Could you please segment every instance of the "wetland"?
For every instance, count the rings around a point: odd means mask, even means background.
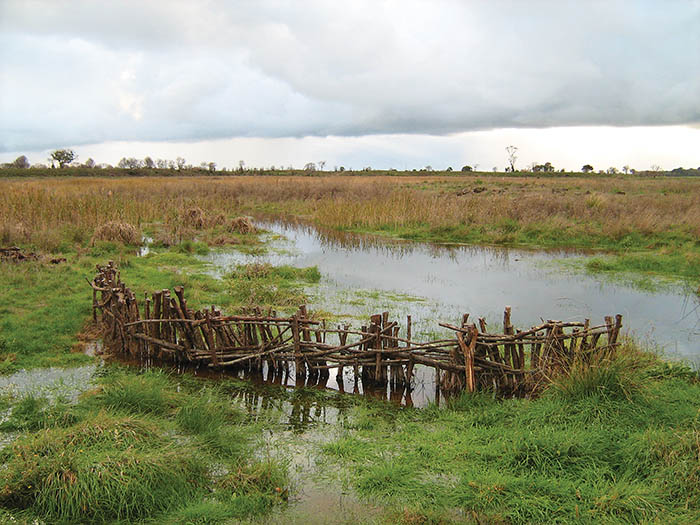
[[[700,347],[699,249],[700,188],[695,181],[576,178],[530,180],[480,177],[338,177],[118,179],[9,179],[0,200],[2,245],[39,253],[38,260],[0,263],[0,508],[0,518],[9,522],[75,523],[506,523],[693,522],[700,514],[700,391],[697,370]],[[416,336],[439,335],[438,321],[455,323],[467,312],[497,326],[508,304],[517,327],[526,329],[543,318],[578,320],[617,313],[624,315],[624,342],[616,358],[592,372],[581,370],[559,379],[534,399],[497,399],[485,393],[436,398],[432,370],[417,375],[409,400],[386,389],[355,397],[352,377],[304,386],[233,374],[163,369],[144,362],[124,362],[99,352],[86,279],[104,262],[114,259],[125,279],[137,293],[184,284],[193,307],[215,305],[228,313],[255,305],[289,312],[302,303],[331,323],[357,325],[371,314],[387,310],[396,318],[412,315]],[[99,238],[95,232],[108,221],[130,224],[138,233],[138,240]],[[243,215],[252,215],[256,231],[240,232],[231,221]],[[459,189],[485,185],[484,192],[457,195]]]

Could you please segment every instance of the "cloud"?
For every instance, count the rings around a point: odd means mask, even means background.
[[[599,125],[626,126],[699,123],[700,118],[700,2],[522,2],[504,1],[478,2],[403,0],[341,2],[264,0],[245,2],[138,1],[96,2],[85,0],[5,0],[0,7],[0,151],[16,151],[119,140],[146,141],[191,141],[230,137],[362,136],[369,134],[442,134],[499,128]]]

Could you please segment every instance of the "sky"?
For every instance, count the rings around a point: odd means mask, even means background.
[[[95,0],[0,0],[0,161],[7,162],[25,153],[32,162],[45,162],[51,149],[72,147],[82,160],[115,163],[122,157],[185,158],[190,162],[214,161],[221,166],[296,166],[322,161],[329,167],[413,169],[429,165],[438,170],[467,164],[487,170],[506,167],[506,145],[518,146],[518,167],[547,161],[568,170],[588,162],[598,168],[630,166],[637,168],[700,167],[700,0],[631,1],[405,0],[238,0],[99,1]]]

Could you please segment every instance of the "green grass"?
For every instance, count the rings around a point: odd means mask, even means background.
[[[683,278],[693,282],[700,282],[700,255],[696,248],[695,253],[634,253],[605,257],[599,256],[588,259],[585,264],[586,269],[592,273],[633,273],[641,275],[658,276],[673,276]]]
[[[388,417],[380,411],[358,408],[338,438],[323,447],[329,469],[341,468],[344,479],[362,496],[419,516],[445,516],[457,509],[476,512],[482,523],[627,523],[668,521],[674,523],[694,523],[700,515],[700,387],[696,374],[685,367],[663,365],[657,359],[627,351],[619,362],[613,359],[611,372],[575,373],[537,400],[496,400],[484,395],[466,395],[452,400],[447,409],[403,410]],[[612,363],[601,363],[601,369]]]
[[[256,306],[278,308],[284,310],[292,309],[309,301],[303,287],[318,283],[320,279],[320,273],[316,267],[298,268],[286,265],[280,266],[274,266],[267,264],[252,263],[245,265],[240,265],[226,278],[231,296],[239,304],[246,306]]]
[[[0,452],[4,465],[0,472],[0,507],[19,516],[34,516],[52,523],[76,523],[132,522],[145,519],[162,523],[186,523],[195,516],[203,523],[215,523],[217,518],[241,518],[266,512],[286,499],[288,482],[285,463],[270,459],[254,459],[252,451],[261,429],[260,424],[249,421],[243,413],[229,402],[222,391],[191,379],[179,380],[161,372],[138,373],[110,366],[99,380],[98,386],[74,405],[28,396],[13,403],[9,418],[0,431],[23,431],[15,441]],[[206,511],[213,508],[219,512],[207,517]]]
[[[238,299],[232,295],[226,283],[207,274],[205,264],[189,254],[175,250],[150,252],[146,257],[136,257],[109,243],[99,243],[88,254],[68,253],[68,262],[57,265],[39,262],[23,263],[0,263],[0,374],[6,374],[24,368],[55,366],[72,366],[90,362],[92,358],[83,354],[77,336],[91,320],[91,291],[85,279],[93,279],[96,264],[102,264],[111,259],[117,263],[123,279],[140,299],[145,293],[181,285],[185,287],[188,305],[199,308],[215,304],[224,309],[231,309],[239,304]]]

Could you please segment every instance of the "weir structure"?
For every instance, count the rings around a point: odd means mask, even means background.
[[[469,314],[464,314],[459,325],[438,323],[452,332],[452,337],[424,342],[413,340],[410,314],[403,328],[385,312],[371,316],[367,324],[355,330],[349,325],[329,327],[324,320],[315,319],[303,304],[293,315],[281,316],[274,311],[252,308],[239,315],[225,315],[214,306],[203,310],[193,310],[188,307],[182,286],[147,294],[141,305],[132,291],[122,282],[117,267],[110,261],[106,266],[97,265],[97,275],[89,283],[92,288],[93,320],[101,322],[104,347],[109,353],[216,369],[241,368],[260,370],[266,365],[269,374],[295,375],[297,380],[328,378],[333,368],[341,379],[346,368],[353,371],[354,380],[369,386],[389,385],[393,388],[411,388],[416,366],[433,367],[436,372],[436,385],[445,392],[489,390],[502,395],[523,397],[531,395],[558,375],[569,371],[574,364],[586,364],[616,352],[623,316],[606,316],[604,324],[593,326],[587,318],[582,322],[547,321],[526,330],[516,330],[512,324],[510,307],[505,307],[502,333],[490,332],[483,317],[471,324]]]

